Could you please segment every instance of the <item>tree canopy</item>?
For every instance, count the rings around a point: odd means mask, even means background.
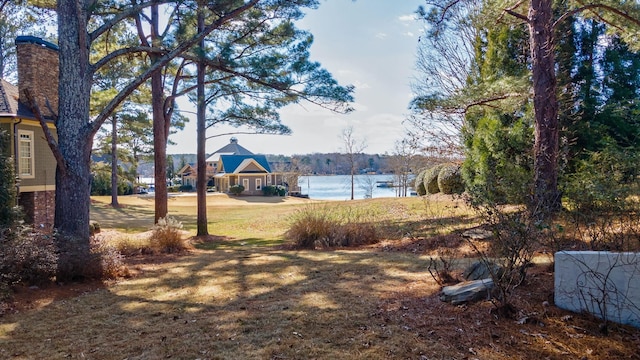
[[[588,151],[602,149],[605,144],[626,147],[637,145],[637,122],[633,108],[639,96],[634,61],[639,43],[637,38],[640,27],[640,7],[636,3],[609,1],[594,3],[572,2],[553,3],[549,0],[533,0],[525,2],[464,0],[460,1],[433,1],[420,12],[428,27],[425,44],[437,46],[423,47],[419,64],[428,59],[439,58],[442,66],[422,66],[426,84],[417,87],[417,95],[412,104],[417,124],[424,128],[440,129],[439,123],[455,120],[466,156],[465,170],[468,187],[478,186],[499,191],[501,182],[504,189],[516,189],[521,195],[509,198],[508,192],[501,195],[502,201],[526,202],[544,217],[558,209],[560,198],[557,182],[561,169],[570,170],[572,162],[581,158]]]
[[[258,85],[267,85],[280,91],[282,97],[296,96],[318,102],[339,105],[350,99],[351,88],[339,86],[326,70],[306,58],[288,64],[281,51],[279,56],[258,58],[258,52],[248,64],[253,66],[247,73],[242,73],[240,58],[254,50],[253,43],[244,44],[260,34],[262,28],[281,23],[275,19],[295,20],[303,15],[302,7],[317,7],[318,1],[257,0],[212,2],[159,0],[155,1],[81,0],[33,1],[27,2],[27,6],[56,9],[57,17],[58,41],[60,50],[59,105],[57,116],[57,139],[47,132],[47,137],[57,162],[56,187],[56,214],[55,225],[60,235],[57,240],[61,256],[59,274],[61,278],[79,276],[90,259],[88,222],[89,218],[90,158],[94,135],[131,94],[143,84],[152,78],[152,91],[163,88],[161,73],[169,68],[177,67],[193,53],[201,41],[207,39],[213,44],[227,44],[208,56],[207,67],[230,76],[253,81],[246,88],[257,93]],[[140,59],[142,63],[131,76],[120,79],[110,99],[92,115],[91,94],[101,73],[118,59]],[[188,18],[200,5],[208,14],[202,27],[195,30]],[[167,111],[174,104],[171,100],[160,104],[166,131],[156,134],[154,104],[154,137],[168,137]],[[256,61],[282,62],[288,66],[279,70],[287,72],[269,74],[267,63],[260,66]],[[152,37],[141,36],[146,29],[142,22],[149,20]],[[287,27],[285,21],[283,26],[275,28],[274,36],[281,32],[286,35]],[[167,30],[160,35],[159,30],[160,21],[167,22]],[[276,103],[281,99],[265,97],[261,101]],[[322,81],[309,81],[309,75],[321,77]],[[39,115],[37,104],[32,103],[32,108]],[[165,14],[162,19],[155,14],[161,11]],[[302,73],[306,74],[301,79],[294,75]],[[343,98],[335,98],[336,93],[343,94]]]

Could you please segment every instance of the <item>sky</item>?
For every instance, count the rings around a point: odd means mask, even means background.
[[[411,84],[416,75],[415,66],[418,38],[423,27],[414,14],[419,5],[423,5],[425,0],[321,0],[318,9],[308,11],[304,19],[298,23],[298,27],[313,33],[314,42],[311,48],[311,60],[319,62],[328,70],[341,85],[355,85],[353,106],[356,110],[348,114],[337,114],[308,103],[302,103],[288,106],[280,111],[282,123],[290,127],[293,134],[288,136],[268,135],[234,135],[242,146],[255,153],[291,155],[300,154],[341,152],[345,148],[341,135],[347,127],[353,127],[353,136],[366,144],[365,153],[376,154],[393,153],[395,142],[402,139],[404,132],[403,121],[408,113],[408,105],[412,97]],[[176,145],[169,145],[168,154],[196,153],[195,128],[195,116],[193,116],[183,131],[171,136]],[[226,145],[232,136],[213,137],[207,141],[206,152],[210,153]],[[220,128],[213,128],[207,135],[215,135],[226,131]],[[185,102],[179,102],[181,109],[190,110]]]

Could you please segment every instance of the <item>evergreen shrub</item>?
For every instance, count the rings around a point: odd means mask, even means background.
[[[14,226],[21,216],[19,207],[16,206],[17,192],[15,185],[15,178],[14,163],[12,158],[8,156],[11,144],[10,139],[6,131],[0,129],[0,229],[6,227],[10,227]]]
[[[414,188],[419,196],[423,196],[426,195],[426,190],[423,181],[425,174],[428,169],[423,169],[418,172],[418,174],[414,180]]]
[[[443,166],[438,175],[437,181],[439,190],[444,194],[462,194],[465,189],[460,166],[455,164],[447,164]]]
[[[278,189],[274,186],[269,185],[267,186],[262,187],[262,191],[265,196],[273,196],[278,194]]]
[[[426,171],[423,179],[423,183],[427,194],[436,194],[440,192],[438,184],[438,176],[441,170],[444,166],[444,164],[440,164],[434,166],[430,168]]]
[[[234,195],[238,195],[244,191],[245,189],[243,185],[235,184],[237,185],[233,185],[229,188],[229,192]]]

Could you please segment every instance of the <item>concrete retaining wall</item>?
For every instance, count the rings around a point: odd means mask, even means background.
[[[586,311],[601,318],[620,323],[640,327],[640,253],[619,253],[588,251],[563,251],[555,254],[555,305],[561,308],[576,312]]]

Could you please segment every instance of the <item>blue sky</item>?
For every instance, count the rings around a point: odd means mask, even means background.
[[[413,17],[415,11],[425,0],[323,0],[317,10],[311,10],[298,26],[314,34],[314,43],[311,49],[311,60],[320,62],[343,85],[351,84],[356,86],[354,107],[356,111],[346,115],[335,114],[307,103],[289,106],[281,111],[281,121],[292,129],[293,134],[289,136],[259,135],[236,135],[241,145],[256,153],[293,155],[298,154],[338,152],[344,148],[341,138],[342,130],[352,125],[355,137],[366,142],[365,153],[393,153],[394,143],[402,139],[404,132],[402,122],[408,113],[407,106],[412,96],[410,83],[415,76],[415,56],[422,24]],[[183,131],[170,137],[177,145],[169,146],[168,153],[196,153],[194,118]],[[211,152],[227,144],[230,136],[211,138],[207,143],[207,152]],[[226,129],[214,129],[208,136],[222,132]]]

